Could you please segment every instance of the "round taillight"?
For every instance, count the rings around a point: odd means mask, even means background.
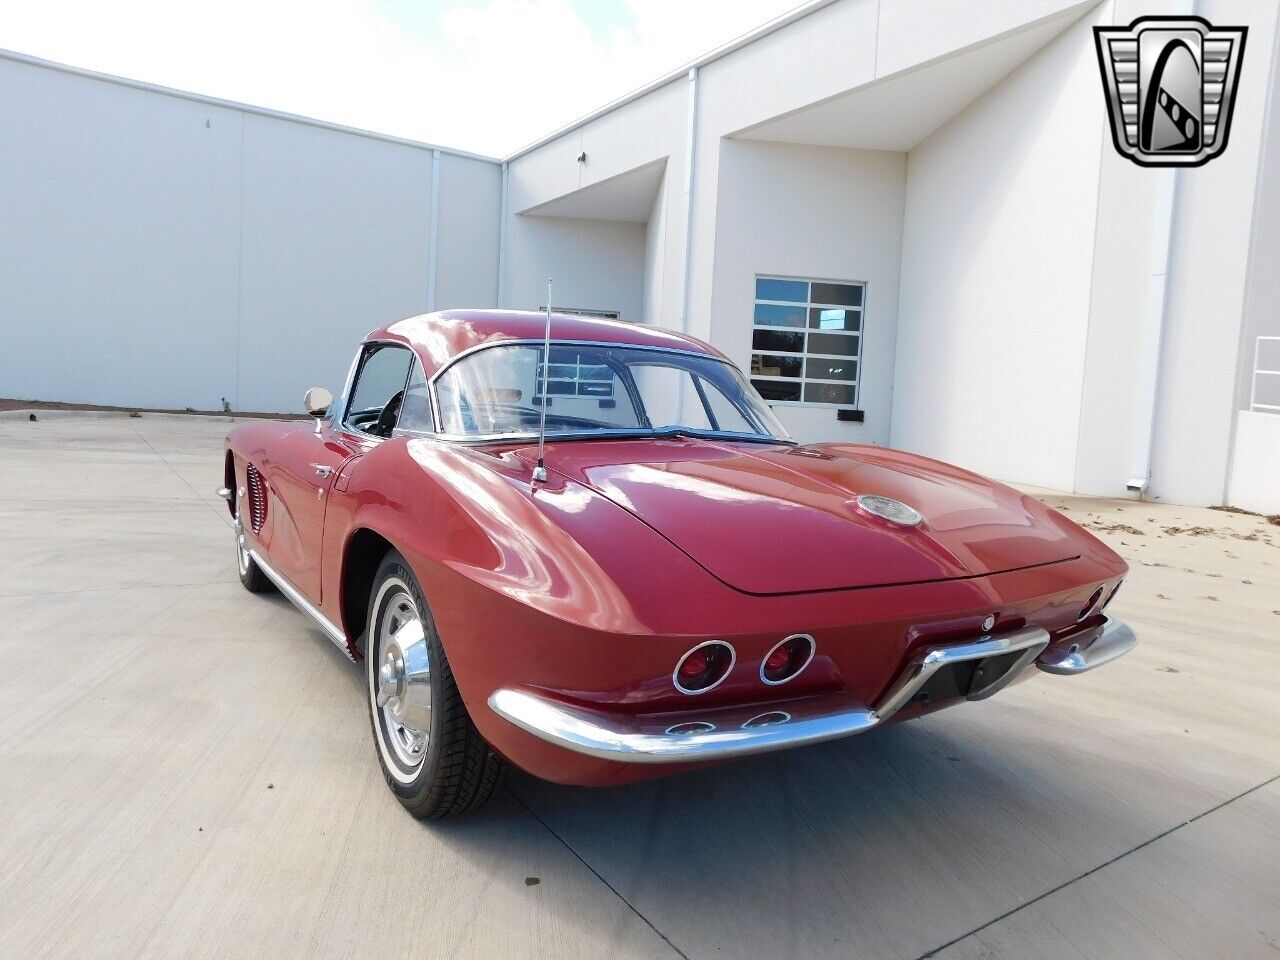
[[[705,673],[710,657],[706,649],[700,649],[692,652],[681,661],[678,671],[679,677],[683,680],[688,681],[693,680]]]
[[[805,669],[812,660],[815,653],[815,646],[813,638],[806,634],[797,634],[786,638],[773,647],[762,661],[760,675],[763,682],[768,685],[777,685],[792,679]]]
[[[728,675],[735,661],[735,653],[730,645],[721,641],[707,641],[693,648],[682,656],[673,673],[673,683],[680,692],[691,695],[709,691],[723,681]]]
[[[1090,596],[1080,611],[1077,617],[1077,622],[1082,621],[1094,612],[1104,593],[1104,586],[1099,586]]]

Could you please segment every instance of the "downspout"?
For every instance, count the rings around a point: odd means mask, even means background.
[[[1137,356],[1134,371],[1137,401],[1135,405],[1134,440],[1127,489],[1143,497],[1149,487],[1159,386],[1161,353],[1163,340],[1173,215],[1176,198],[1177,170],[1172,168],[1149,171],[1158,178],[1152,228],[1152,239],[1145,301],[1141,322]]]
[[[691,276],[693,256],[693,229],[694,189],[698,112],[698,85],[699,69],[695,67],[688,70],[689,92],[689,101],[686,146],[686,165],[684,191],[685,221],[685,239],[682,284],[681,331],[688,332],[690,328],[691,298]]]
[[[501,170],[500,215],[498,253],[497,305],[500,309],[506,302],[506,255],[507,251],[508,215],[509,162],[503,161]]]
[[[437,270],[439,221],[439,195],[441,156],[439,149],[432,149],[432,155],[428,260],[427,310],[433,312],[436,308]]]

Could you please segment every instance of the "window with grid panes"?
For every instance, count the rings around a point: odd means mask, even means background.
[[[753,385],[768,403],[798,403],[850,408],[857,407],[865,299],[865,283],[760,276],[756,280],[750,378]]]

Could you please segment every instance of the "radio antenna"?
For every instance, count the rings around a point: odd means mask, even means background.
[[[547,294],[542,373],[541,407],[537,463],[532,475],[532,481],[545,483],[548,478],[544,457],[546,420],[546,410],[549,400],[547,393],[550,360],[552,279],[547,278]]]

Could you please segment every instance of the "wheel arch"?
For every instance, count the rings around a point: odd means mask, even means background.
[[[388,552],[399,549],[391,540],[370,527],[356,527],[348,538],[343,553],[340,576],[340,612],[343,628],[353,649],[358,649],[363,657],[365,643],[364,633],[374,578],[381,562]]]
[[[232,449],[228,446],[225,452],[224,463],[224,487],[232,492],[227,501],[227,507],[232,518],[236,518],[238,499],[236,492],[238,488],[235,464],[235,455]]]

